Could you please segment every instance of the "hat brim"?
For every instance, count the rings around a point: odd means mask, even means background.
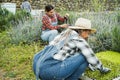
[[[87,28],[84,28],[76,26],[69,26],[70,29],[78,29],[87,30],[85,29]],[[96,29],[88,29],[86,29],[92,31],[91,32],[91,33],[95,33],[96,31]]]

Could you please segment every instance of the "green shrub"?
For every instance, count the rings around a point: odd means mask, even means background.
[[[12,16],[13,18],[13,14],[8,11],[9,10],[3,9],[2,9],[0,5],[0,32],[6,30],[4,29],[8,29],[11,25],[10,23]]]
[[[31,19],[31,15],[29,16],[28,17],[27,12],[23,10],[19,9],[15,12],[17,13],[13,16],[12,22],[13,26],[16,25],[20,24],[19,23],[19,21],[25,22],[23,21],[28,19],[26,18],[29,17],[29,19]]]
[[[120,25],[120,10],[118,13],[118,22]]]
[[[17,10],[15,14],[15,15],[7,10],[8,9],[3,8],[2,9],[0,5],[0,32],[5,31],[3,30],[10,29],[8,28],[15,26],[13,25],[17,25],[19,22],[19,20],[24,21],[22,20],[27,18],[27,14],[26,11],[22,10]],[[31,17],[31,16],[30,15],[30,17]]]

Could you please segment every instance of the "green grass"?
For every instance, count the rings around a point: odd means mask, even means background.
[[[6,49],[0,51],[1,52],[0,55],[1,53],[0,60],[0,64],[1,70],[2,68],[5,72],[5,75],[4,73],[3,77],[8,78],[9,78],[8,80],[12,78],[16,78],[24,80],[30,80],[30,79],[34,80],[35,77],[34,76],[32,69],[32,62],[34,54],[35,53],[39,51],[42,47],[40,47],[40,46],[36,44],[31,44],[33,45],[17,45],[19,46],[12,45],[8,48],[4,48]]]
[[[99,52],[101,53],[96,55],[101,59],[105,59],[103,60],[110,61],[112,63],[120,64],[120,53],[116,52],[108,51],[104,52]],[[102,54],[102,55],[101,56],[101,54]]]
[[[111,70],[111,72],[107,74],[102,74],[98,71],[95,71],[93,72],[89,70],[87,70],[86,75],[90,76],[88,77],[95,78],[97,80],[111,80],[118,76],[120,76],[120,53],[111,51],[104,51],[106,52],[101,52],[97,54],[98,57],[102,62],[104,66],[110,68]]]
[[[17,45],[12,44],[8,42],[9,40],[8,36],[6,36],[7,33],[5,32],[3,33],[1,33],[0,36],[0,80],[15,80],[13,79],[18,80],[35,80],[35,77],[32,70],[32,62],[34,54],[43,48],[44,47],[39,45],[41,44],[39,42],[37,43],[33,43],[29,45],[25,44],[26,45],[21,44]]]
[[[9,37],[7,36],[7,32],[2,32],[4,33],[0,33],[0,80],[35,80],[35,78],[34,74],[32,70],[32,62],[34,54],[43,48],[44,47],[40,45],[40,42],[36,43],[34,43],[27,45],[29,44],[26,44],[22,45],[24,44],[15,45],[10,43],[9,41]],[[89,77],[94,78],[98,80],[110,80],[119,75],[120,75],[120,53],[109,51],[105,51],[107,52],[101,52],[97,54],[97,55],[101,61],[102,61],[105,66],[111,68],[112,71],[108,74],[106,74],[104,75],[99,73],[99,71],[92,72],[92,71],[87,70],[86,73]]]

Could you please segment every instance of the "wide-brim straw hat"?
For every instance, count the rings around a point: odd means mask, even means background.
[[[91,21],[88,19],[82,18],[78,18],[75,23],[75,26],[69,26],[70,29],[78,29],[85,30],[83,29],[88,30],[90,30],[92,34],[93,33],[96,32],[96,29],[92,29],[91,26]]]

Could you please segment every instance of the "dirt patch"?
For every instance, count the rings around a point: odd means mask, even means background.
[[[4,75],[5,75],[5,71],[0,69],[0,80],[5,80]]]

